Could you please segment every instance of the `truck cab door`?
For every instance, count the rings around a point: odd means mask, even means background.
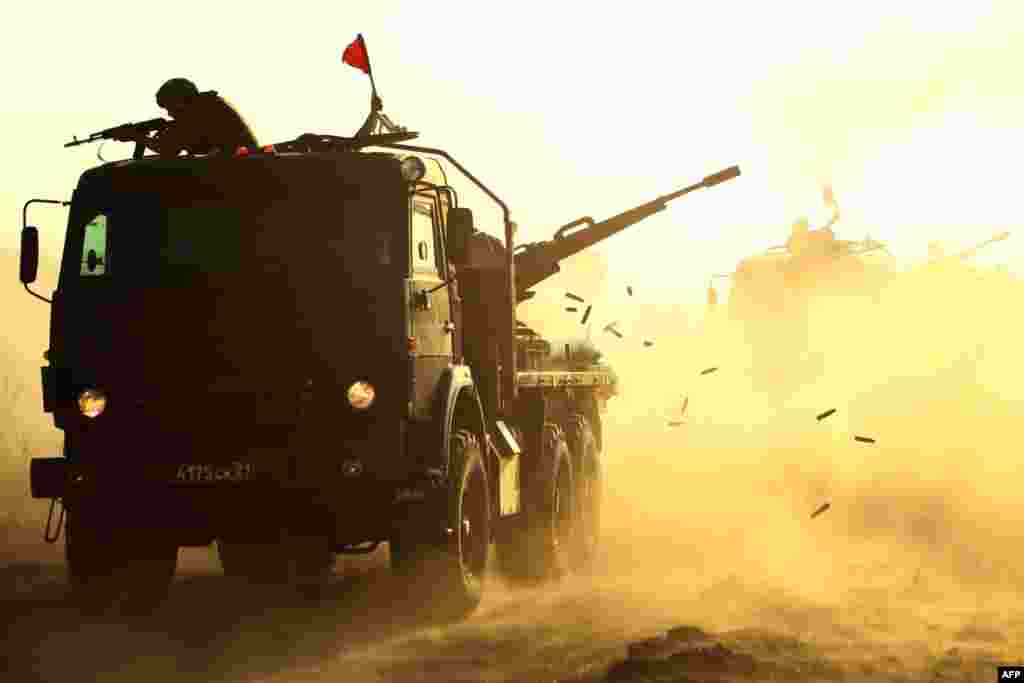
[[[454,324],[452,319],[449,286],[443,286],[447,275],[447,261],[444,253],[440,221],[433,198],[415,194],[411,201],[410,220],[410,256],[411,276],[409,280],[410,324],[409,332],[412,357],[413,391],[413,416],[424,417],[430,415],[435,391],[443,373],[453,361],[453,340]]]

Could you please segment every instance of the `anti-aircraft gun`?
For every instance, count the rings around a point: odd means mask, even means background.
[[[591,216],[584,216],[560,227],[551,240],[520,245],[514,249],[513,265],[515,276],[515,294],[517,304],[530,299],[535,293],[530,289],[560,272],[559,263],[667,208],[668,203],[698,189],[709,188],[735,178],[741,174],[739,166],[732,166],[704,178],[699,182],[622,212],[598,223]],[[555,348],[535,331],[517,321],[515,331],[515,351],[518,367],[527,372],[554,372],[569,370],[580,373],[595,370],[610,378],[610,385],[598,391],[599,398],[605,399],[618,393],[618,378],[613,369],[603,362],[602,355],[591,339],[570,341],[560,344]],[[584,381],[582,374],[578,381]]]
[[[988,239],[980,241],[967,248],[953,254],[935,254],[929,261],[924,264],[924,268],[929,268],[940,267],[945,264],[965,261],[971,258],[981,250],[990,245],[1006,240],[1010,235],[1009,231],[1004,231],[994,235]]]
[[[533,297],[531,288],[559,272],[559,262],[576,254],[667,208],[669,202],[700,188],[711,187],[740,176],[739,166],[732,166],[689,186],[640,205],[600,222],[587,215],[559,228],[551,240],[512,247],[512,227],[507,229],[505,246],[496,238],[461,225],[460,215],[452,211],[457,220],[449,228],[450,253],[459,271],[458,276],[466,321],[465,343],[468,356],[476,355],[480,360],[481,391],[485,409],[500,407],[515,398],[523,382],[577,383],[600,382],[603,377],[546,375],[561,367],[578,367],[588,357],[596,367],[600,356],[591,344],[570,344],[569,350],[562,347],[552,349],[550,343],[515,319],[515,306]],[[500,378],[487,378],[488,368],[500,368]],[[600,369],[605,377],[613,373],[605,366]],[[492,330],[504,331],[497,336],[483,332]],[[481,330],[476,335],[471,330],[474,326]],[[516,374],[516,367],[528,374]]]
[[[825,237],[814,254],[794,254],[789,244],[771,247],[760,253],[742,259],[733,272],[712,275],[709,280],[707,301],[709,309],[713,309],[720,299],[714,285],[714,279],[724,278],[732,281],[728,305],[732,316],[743,318],[764,313],[773,314],[783,311],[788,296],[795,293],[812,293],[842,275],[884,275],[894,269],[886,244],[868,237],[863,240],[840,240]],[[875,279],[881,283],[885,277]]]
[[[767,313],[771,318],[786,310],[792,310],[791,300],[825,290],[838,281],[850,282],[850,276],[854,276],[853,289],[878,285],[894,270],[887,245],[869,237],[862,240],[837,239],[831,228],[839,219],[840,211],[830,186],[823,188],[824,203],[832,207],[833,213],[827,225],[811,231],[804,217],[794,222],[791,234],[786,243],[770,247],[762,252],[742,259],[734,272],[711,276],[708,289],[708,308],[713,309],[718,301],[718,294],[714,287],[714,278],[727,278],[732,280],[728,306],[731,316],[740,320],[757,318]]]
[[[698,189],[711,187],[739,176],[740,172],[739,166],[733,166],[708,176],[699,182],[626,211],[598,223],[588,216],[582,217],[563,226],[557,230],[552,240],[521,245],[516,249],[515,262],[517,297],[520,302],[530,297],[526,291],[559,272],[559,262],[600,242],[652,215],[666,209],[669,202]],[[587,226],[572,232],[568,232],[579,226]]]
[[[811,343],[812,329],[819,317],[815,314],[824,310],[836,311],[850,303],[877,301],[884,287],[899,272],[886,244],[868,237],[862,240],[837,239],[832,229],[840,217],[840,211],[830,186],[823,188],[823,200],[833,211],[825,226],[811,230],[806,217],[796,220],[786,242],[742,259],[733,272],[710,275],[707,293],[707,331],[716,346],[733,349],[736,364],[750,362],[751,377],[764,385],[766,392],[777,393],[796,388],[820,369],[820,350]],[[727,301],[720,314],[715,279],[728,279],[730,284]]]

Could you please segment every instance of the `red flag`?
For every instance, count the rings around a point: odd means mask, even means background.
[[[358,69],[368,74],[370,73],[370,68],[368,56],[364,41],[360,33],[354,41],[345,48],[342,57],[343,62]]]

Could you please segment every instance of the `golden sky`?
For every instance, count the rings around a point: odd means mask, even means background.
[[[836,231],[844,238],[883,238],[907,262],[923,258],[932,238],[956,247],[1007,229],[1016,234],[980,258],[1024,269],[1024,234],[1015,170],[1024,152],[1024,100],[1018,65],[1024,64],[1024,3],[662,3],[403,3],[290,3],[286,6],[182,1],[155,14],[136,4],[98,1],[60,8],[24,3],[10,16],[0,56],[8,67],[0,116],[7,155],[0,174],[0,209],[11,220],[0,247],[16,245],[22,202],[33,197],[68,198],[79,173],[96,162],[97,145],[64,150],[63,142],[113,124],[161,115],[152,97],[163,79],[182,75],[233,100],[265,142],[279,141],[309,131],[351,134],[365,118],[370,90],[365,74],[340,63],[340,52],[360,32],[364,33],[384,110],[399,123],[421,132],[420,143],[446,149],[508,201],[524,239],[545,239],[558,226],[585,214],[602,218],[736,163],[743,177],[686,199],[607,245],[613,271],[669,298],[702,297],[707,273],[729,270],[745,255],[783,241],[792,219],[803,213],[822,223],[829,213],[820,200],[821,183],[831,182],[844,213]],[[59,249],[63,211],[43,208],[31,219],[43,229],[43,248]],[[467,190],[481,226],[498,231],[497,212]],[[128,146],[110,143],[103,152],[109,158],[129,154]]]

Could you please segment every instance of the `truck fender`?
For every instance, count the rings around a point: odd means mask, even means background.
[[[469,366],[463,365],[453,365],[445,370],[438,385],[438,410],[436,414],[444,417],[441,421],[440,448],[439,459],[446,477],[450,470],[451,456],[449,449],[451,435],[455,427],[456,419],[460,420],[460,426],[471,430],[477,435],[484,453],[485,466],[490,465],[487,433],[484,420],[482,407]],[[465,411],[458,415],[457,411]]]

